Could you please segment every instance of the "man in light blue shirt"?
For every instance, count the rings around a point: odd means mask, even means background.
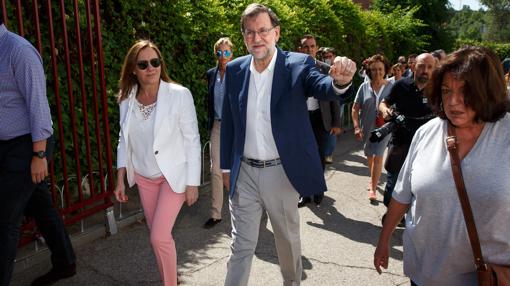
[[[214,44],[214,53],[217,58],[217,66],[207,71],[208,89],[208,129],[210,133],[211,175],[211,206],[210,217],[204,224],[205,229],[211,228],[222,221],[223,191],[223,185],[222,172],[219,165],[220,157],[220,143],[221,121],[222,106],[223,102],[225,87],[225,73],[227,63],[233,59],[233,55],[232,51],[233,45],[231,41],[228,37],[222,37]]]

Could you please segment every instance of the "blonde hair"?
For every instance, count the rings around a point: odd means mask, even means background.
[[[224,45],[222,44],[229,46],[230,49],[234,48],[233,47],[233,45],[229,37],[221,37],[223,38],[218,39],[214,45],[213,50],[214,48],[213,53],[217,53],[216,52],[220,45]]]
[[[117,99],[119,103],[128,97],[134,86],[138,86],[139,84],[137,77],[133,72],[136,68],[137,58],[140,51],[146,48],[152,48],[156,53],[161,62],[161,73],[160,77],[163,81],[168,82],[173,82],[168,75],[166,71],[166,65],[160,51],[154,43],[149,40],[138,40],[128,51],[127,55],[125,57],[123,65],[121,70],[121,74],[119,84],[120,91]]]

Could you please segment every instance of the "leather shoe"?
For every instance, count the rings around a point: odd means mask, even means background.
[[[203,227],[206,229],[209,229],[213,227],[217,224],[221,222],[222,220],[223,219],[218,219],[210,218],[210,219],[206,221]]]
[[[316,205],[319,205],[322,201],[324,197],[324,193],[319,193],[321,194],[316,194],[313,196],[313,200]]]
[[[73,276],[76,275],[76,264],[72,264],[68,266],[63,268],[54,268],[54,267],[47,273],[35,279],[31,284],[31,286],[47,286],[52,285],[58,281],[62,279],[68,278]]]
[[[310,197],[300,197],[298,203],[298,208],[304,207],[305,205],[311,201]]]
[[[404,223],[406,223],[405,219],[405,215],[398,224],[398,225],[396,226],[405,228],[406,224]]]

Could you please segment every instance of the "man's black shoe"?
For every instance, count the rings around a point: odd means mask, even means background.
[[[316,205],[320,205],[320,204],[322,201],[324,197],[324,193],[319,193],[321,194],[316,194],[313,196],[313,200]]]
[[[405,223],[405,215],[398,224],[398,225],[396,226],[405,228],[406,224]]]
[[[305,205],[311,201],[310,197],[300,197],[298,203],[298,208],[304,207]]]
[[[52,285],[58,281],[62,279],[68,278],[74,276],[76,273],[76,264],[73,264],[63,268],[53,268],[47,273],[37,278],[32,282],[31,286],[47,286]]]
[[[221,222],[222,220],[223,219],[218,219],[210,218],[210,219],[206,221],[203,227],[206,229],[209,229],[213,227],[217,224]]]

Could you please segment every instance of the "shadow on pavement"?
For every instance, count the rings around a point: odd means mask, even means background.
[[[333,205],[335,200],[329,197],[325,196],[319,208],[311,204],[308,206],[312,212],[324,222],[320,224],[312,222],[307,222],[308,225],[336,233],[354,241],[373,245],[375,247],[377,246],[378,238],[382,227],[363,221],[354,220],[346,217],[337,210]],[[394,233],[392,246],[398,245],[402,245],[401,239],[395,239],[402,237],[402,229],[397,229]],[[400,261],[403,259],[403,252],[392,247],[390,255],[393,258]]]

